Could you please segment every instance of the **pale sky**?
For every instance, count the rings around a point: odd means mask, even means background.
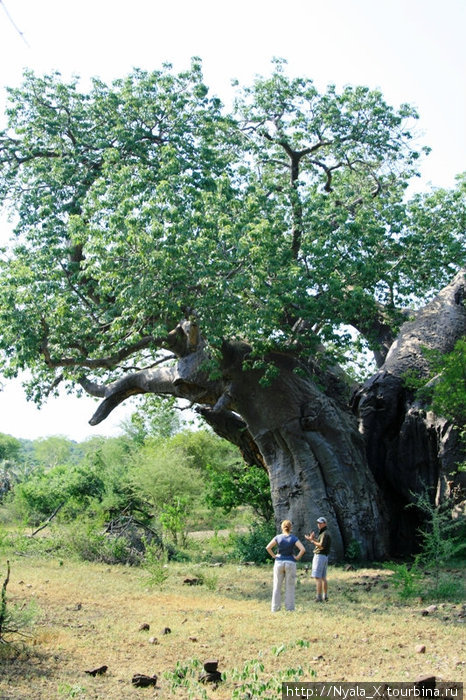
[[[287,58],[290,74],[311,77],[321,90],[328,84],[360,84],[380,89],[388,102],[396,106],[407,101],[421,113],[418,126],[423,142],[434,150],[422,166],[422,183],[450,187],[458,173],[466,170],[466,53],[464,37],[466,30],[466,3],[462,0],[288,0],[238,0],[229,3],[218,0],[130,0],[82,0],[78,3],[64,0],[0,0],[0,109],[3,113],[5,87],[19,85],[24,68],[33,68],[38,74],[58,70],[66,78],[76,74],[85,79],[94,75],[108,81],[129,73],[133,68],[156,69],[167,60],[180,70],[187,68],[193,55],[202,57],[206,84],[227,103],[232,96],[231,81],[234,77],[244,84],[269,71],[272,56]],[[94,434],[114,434],[131,409],[122,405],[97,429],[86,424],[96,407],[93,400],[68,397],[50,401],[41,411],[26,403],[18,385],[6,383],[0,398],[0,432],[30,438],[61,433],[79,441]],[[9,226],[0,220],[0,243],[8,238]],[[23,37],[16,31],[5,12],[5,7]]]

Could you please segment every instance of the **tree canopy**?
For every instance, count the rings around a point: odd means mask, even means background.
[[[432,295],[464,262],[464,179],[454,191],[438,190],[406,200],[405,194],[422,152],[414,137],[415,110],[406,104],[396,109],[386,103],[381,93],[364,87],[329,88],[320,94],[310,79],[288,77],[284,61],[276,61],[270,75],[239,91],[234,109],[228,114],[204,84],[199,59],[185,72],[176,74],[168,64],[153,72],[138,70],[108,86],[96,78],[88,91],[81,92],[78,79],[66,83],[58,73],[40,77],[27,71],[22,87],[9,90],[8,124],[0,134],[0,199],[13,213],[16,241],[0,260],[0,304],[2,371],[7,377],[29,368],[28,396],[39,402],[62,382],[71,387],[79,384],[99,396],[100,385],[141,369],[171,362],[177,351],[175,328],[181,319],[190,319],[192,333],[200,329],[215,375],[224,339],[245,340],[253,350],[251,362],[259,363],[270,350],[291,350],[302,356],[324,348],[342,358],[355,337],[341,330],[352,325],[382,360],[407,302]]]

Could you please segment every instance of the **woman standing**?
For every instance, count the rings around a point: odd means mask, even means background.
[[[272,612],[280,611],[281,603],[281,589],[283,581],[285,580],[285,606],[286,610],[290,611],[294,610],[295,604],[296,562],[300,560],[305,553],[305,547],[295,535],[291,534],[292,528],[292,524],[290,520],[284,520],[281,524],[282,533],[273,538],[267,546],[266,550],[275,561],[274,568],[272,601],[271,608]],[[293,553],[295,546],[298,550],[296,557]],[[275,547],[278,549],[277,553],[273,552]]]

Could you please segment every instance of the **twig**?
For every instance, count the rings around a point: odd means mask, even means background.
[[[6,616],[6,589],[9,581],[10,573],[10,564],[7,560],[7,574],[6,578],[3,583],[1,595],[0,610],[0,642],[3,641],[3,637],[2,630],[3,626]]]

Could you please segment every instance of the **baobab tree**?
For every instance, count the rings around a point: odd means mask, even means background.
[[[80,92],[78,81],[64,82],[59,74],[41,77],[26,72],[22,87],[9,90],[8,124],[0,136],[0,197],[14,214],[15,242],[0,260],[2,373],[8,377],[28,369],[27,395],[39,403],[62,385],[103,399],[90,423],[95,425],[131,395],[150,393],[188,399],[216,432],[239,447],[247,463],[268,470],[276,520],[290,516],[299,532],[311,530],[318,515],[326,514],[334,534],[334,553],[341,558],[350,542],[357,542],[364,557],[380,558],[397,549],[399,525],[407,525],[405,507],[420,488],[434,487],[441,495],[457,479],[458,442],[444,419],[427,413],[405,381],[411,369],[427,382],[430,376],[425,347],[447,354],[466,332],[464,220],[464,180],[452,191],[439,190],[406,198],[406,190],[424,150],[417,148],[411,131],[418,115],[410,106],[390,107],[379,92],[363,87],[329,88],[320,94],[311,80],[287,77],[283,61],[276,62],[271,75],[238,92],[235,108],[228,115],[204,84],[198,59],[187,72],[176,74],[169,65],[150,73],[139,70],[109,86],[95,79],[89,92]],[[353,367],[362,349],[373,354],[372,376],[363,383]]]

